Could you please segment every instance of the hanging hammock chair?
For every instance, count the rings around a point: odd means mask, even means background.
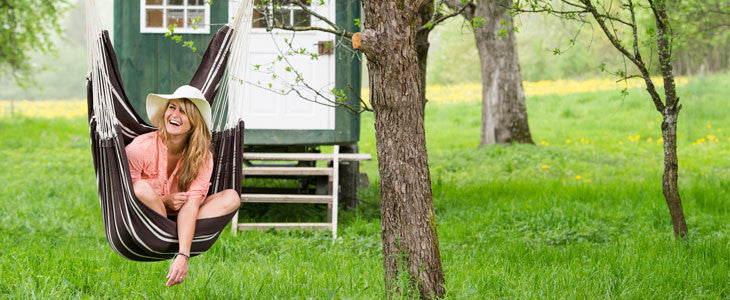
[[[87,44],[89,59],[89,74],[87,80],[87,98],[93,159],[106,237],[112,249],[125,258],[137,261],[154,261],[172,258],[178,250],[177,226],[174,221],[159,214],[145,205],[134,194],[125,148],[136,136],[156,130],[156,128],[146,123],[134,110],[125,94],[115,53],[107,31],[102,31],[93,0],[87,0]],[[242,100],[243,93],[241,84],[229,84],[229,76],[238,82],[245,70],[252,11],[253,6],[250,0],[244,0],[239,6],[233,24],[224,25],[212,38],[197,70],[189,84],[200,89],[211,104],[214,124],[212,139],[214,164],[208,196],[227,189],[234,189],[240,194],[241,190],[243,141]],[[190,255],[197,255],[209,250],[234,214],[197,220]]]

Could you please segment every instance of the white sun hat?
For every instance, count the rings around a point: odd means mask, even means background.
[[[176,91],[172,94],[148,94],[146,101],[146,107],[148,118],[151,120],[162,108],[162,110],[166,109],[169,100],[187,98],[192,101],[200,112],[206,124],[209,131],[212,131],[211,110],[210,106],[203,93],[198,88],[188,85],[183,85],[176,89]]]

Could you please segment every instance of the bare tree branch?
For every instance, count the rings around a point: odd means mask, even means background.
[[[286,30],[291,31],[320,31],[334,34],[345,38],[350,40],[352,36],[352,33],[344,30],[339,31],[331,29],[313,26],[308,26],[304,27],[298,26],[296,27],[277,24],[272,26],[273,28]]]
[[[465,9],[474,5],[473,0],[469,0],[469,1],[461,6],[461,8],[457,9],[449,14],[445,15],[441,15],[441,14],[435,11],[430,21],[420,27],[417,31],[429,31],[437,25],[448,19],[461,14]],[[438,11],[438,9],[435,10]]]
[[[336,24],[327,18],[310,9],[309,6],[299,0],[293,0],[292,3],[299,7],[304,11],[309,14],[326,23],[330,26],[337,31],[345,31],[341,29],[336,25]]]

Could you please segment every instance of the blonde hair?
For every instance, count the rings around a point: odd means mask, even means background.
[[[211,152],[211,134],[200,112],[193,102],[186,98],[180,99],[173,99],[169,101],[177,101],[188,118],[191,125],[191,129],[188,136],[184,150],[185,152],[182,163],[177,175],[179,191],[187,191],[191,183],[197,176],[200,169],[207,161]],[[169,102],[154,115],[151,121],[158,129],[160,137],[164,141],[170,140],[170,136],[166,129],[164,122],[164,115],[169,106]]]

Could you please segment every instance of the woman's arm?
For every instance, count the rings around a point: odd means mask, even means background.
[[[191,245],[194,234],[199,208],[203,203],[209,186],[209,182],[212,172],[212,154],[207,163],[199,170],[198,175],[191,184],[188,191],[188,198],[178,213],[177,222],[179,246],[179,252],[190,255]],[[173,262],[169,272],[167,285],[168,287],[182,282],[187,274],[188,266],[188,258],[181,255],[178,255]]]
[[[196,197],[196,198],[187,200],[180,210],[177,217],[177,223],[179,246],[178,252],[183,253],[190,257],[191,245],[194,234],[197,217],[199,208],[205,198]],[[173,285],[181,283],[186,278],[188,267],[188,258],[182,255],[178,255],[173,262],[167,277],[168,280],[166,285],[169,287]]]

